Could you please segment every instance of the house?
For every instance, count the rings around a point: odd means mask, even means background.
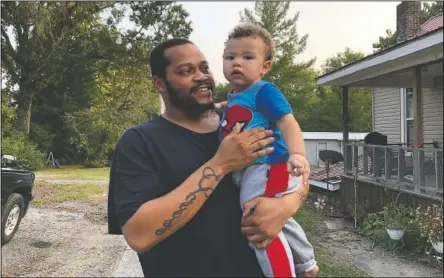
[[[397,16],[396,45],[316,78],[317,85],[334,85],[342,87],[343,101],[343,118],[344,160],[341,188],[341,205],[348,208],[352,202],[365,204],[367,211],[374,211],[390,200],[401,198],[419,204],[442,202],[443,190],[442,171],[443,163],[443,15],[433,17],[420,26],[421,2],[403,1],[397,7]],[[373,130],[385,136],[386,140],[385,144],[354,144],[349,141],[348,89],[359,88],[373,88]]]
[[[306,156],[309,163],[312,169],[319,167],[323,167],[324,163],[319,158],[319,150],[329,150],[336,151],[342,153],[343,147],[343,136],[342,132],[303,132],[304,141],[306,150]],[[349,134],[349,141],[359,143],[364,143],[364,138],[368,133],[364,133],[354,132]]]

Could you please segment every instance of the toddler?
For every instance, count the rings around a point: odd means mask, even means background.
[[[305,151],[303,137],[299,125],[293,116],[291,108],[281,91],[272,83],[261,80],[271,69],[276,52],[272,37],[266,30],[258,26],[250,24],[243,24],[238,26],[229,34],[223,56],[223,70],[225,77],[233,87],[232,91],[228,93],[228,97],[219,129],[219,135],[220,141],[231,132],[238,122],[242,131],[260,126],[273,131],[275,139],[273,143],[274,151],[267,156],[258,159],[240,171],[233,173],[234,182],[240,187],[240,200],[242,208],[247,201],[260,196],[277,197],[293,192],[301,182],[301,177],[296,177],[294,173],[298,164],[298,155],[304,155]],[[318,269],[314,256],[314,250],[301,227],[294,219],[290,218],[278,235],[266,249],[257,249],[252,245],[264,274],[268,277],[275,277],[316,276]]]

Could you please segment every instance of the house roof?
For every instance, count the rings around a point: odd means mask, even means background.
[[[341,132],[303,132],[304,141],[305,140],[335,140],[342,141],[343,139],[343,133]],[[365,137],[368,133],[353,132],[349,132],[349,140],[352,141],[363,141]]]
[[[423,35],[443,27],[444,23],[443,22],[443,18],[444,20],[443,14],[441,14],[439,15],[433,16],[420,26],[419,30],[416,35],[415,37]]]
[[[374,53],[354,62],[348,64],[342,67],[329,72],[322,75],[316,78],[317,83],[319,83],[319,80],[338,72],[342,71],[362,62],[374,59],[375,58],[381,56],[394,50],[433,35],[434,34],[443,31],[443,14],[432,17],[420,26],[418,33],[411,39],[405,41],[394,45],[390,47]],[[318,85],[324,84],[326,82],[320,82]]]

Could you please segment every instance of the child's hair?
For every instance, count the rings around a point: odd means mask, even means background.
[[[238,39],[248,37],[258,37],[262,39],[266,47],[266,61],[274,61],[276,55],[276,51],[275,44],[271,35],[267,30],[258,25],[253,24],[249,23],[243,23],[236,26],[228,35],[228,40],[224,43],[227,44],[229,40],[234,39]]]

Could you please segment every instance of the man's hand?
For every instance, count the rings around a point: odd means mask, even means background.
[[[214,164],[219,165],[223,173],[228,173],[242,168],[251,162],[260,157],[267,155],[273,151],[273,147],[263,148],[273,142],[272,131],[260,127],[241,132],[240,124],[236,123],[234,130],[222,140],[218,150],[213,159]]]
[[[241,231],[254,246],[259,249],[263,249],[267,247],[277,235],[289,218],[292,216],[291,211],[288,207],[284,206],[283,207],[282,198],[259,197],[247,202],[244,206],[244,212],[242,220],[242,226]]]

